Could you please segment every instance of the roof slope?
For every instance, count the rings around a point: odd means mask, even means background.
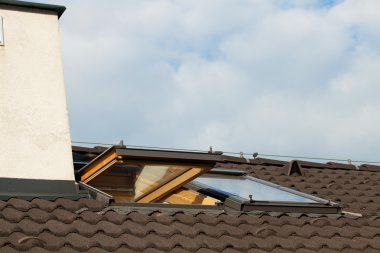
[[[327,164],[296,161],[303,171],[303,175],[296,173],[289,175],[289,163],[259,158],[255,160],[254,164],[250,165],[220,164],[218,166],[225,168],[238,168],[247,171],[249,175],[306,193],[313,195],[339,203],[343,208],[343,210],[362,214],[367,217],[372,216],[380,216],[380,166],[366,165],[358,166],[334,163],[327,163]]]
[[[369,168],[361,167],[359,171],[355,168],[334,165],[299,162],[303,176],[296,173],[289,176],[289,163],[256,158],[253,164],[218,164],[218,167],[243,169],[253,176],[309,193],[341,203],[346,211],[362,213],[364,217],[353,217],[338,215],[327,216],[297,213],[225,213],[218,211],[180,210],[166,210],[107,207],[95,200],[82,199],[78,201],[59,199],[52,201],[37,199],[27,201],[13,198],[6,201],[0,201],[0,252],[16,252],[26,250],[30,252],[201,252],[307,252],[380,252],[380,193],[379,189],[380,171],[377,166]]]

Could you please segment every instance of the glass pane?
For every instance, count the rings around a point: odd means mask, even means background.
[[[252,195],[252,199],[258,201],[294,202],[309,203],[319,203],[315,201],[280,189],[278,189],[273,187],[244,177],[230,176],[221,176],[215,175],[211,176],[205,175],[200,177],[193,181],[193,182],[197,183],[198,182],[205,185],[210,187],[223,193],[227,193],[249,200],[249,195]]]
[[[143,196],[150,193],[161,186],[187,171],[191,167],[166,165],[142,165],[120,164],[116,164],[92,180],[89,184],[90,185],[113,196],[118,201],[134,202]]]
[[[141,169],[137,175],[137,178],[135,184],[135,199],[137,199],[143,195],[152,191],[158,187],[184,172],[189,168],[174,166],[160,166],[144,165]]]

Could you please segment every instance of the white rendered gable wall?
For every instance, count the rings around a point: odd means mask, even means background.
[[[23,7],[2,8],[0,3],[0,15],[3,19],[4,37],[4,45],[0,45],[0,178],[42,179],[53,180],[74,180],[71,146],[62,64],[60,52],[60,40],[57,14],[52,11],[48,11],[31,9],[27,11]]]

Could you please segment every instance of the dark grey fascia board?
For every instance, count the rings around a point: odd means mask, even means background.
[[[186,157],[193,161],[196,160],[213,162],[214,163],[227,163],[229,162],[241,164],[253,164],[250,159],[239,157],[224,155],[222,151],[205,152],[201,152],[180,150],[152,149],[142,148],[135,148],[123,147],[118,146],[122,150],[126,150],[120,152],[126,155],[132,155],[136,154],[136,158],[145,158],[153,160],[153,157],[149,157],[146,155],[151,155],[156,157],[160,159],[168,158],[173,159],[183,159]],[[82,153],[91,153],[97,155],[99,155],[110,148],[104,147],[98,147],[92,148],[76,146],[72,146],[72,151]],[[113,147],[118,147],[116,146],[110,146]]]
[[[67,8],[64,6],[48,4],[32,2],[21,1],[13,0],[0,0],[0,5],[4,5],[20,7],[32,8],[33,9],[47,10],[56,12],[58,16],[59,19]]]
[[[127,157],[127,159],[136,160],[153,160],[172,161],[196,163],[207,163],[214,164],[217,162],[222,162],[221,156],[217,154],[196,152],[175,151],[161,150],[140,149],[124,148],[116,148],[116,152],[118,155]]]
[[[116,145],[112,146],[105,150],[89,163],[77,171],[75,173],[77,177],[90,166],[95,162],[99,160],[108,153],[115,152],[119,158],[125,160],[129,162],[137,161],[152,162],[160,162],[174,164],[181,164],[196,165],[203,166],[214,167],[217,162],[222,162],[220,154],[196,152],[174,151],[165,150],[143,149],[137,149],[133,148],[121,147]]]
[[[215,167],[213,168],[204,175],[206,176],[211,174],[216,175],[227,175],[236,176],[243,176],[247,175],[247,172],[241,170],[233,169],[227,169]]]
[[[276,212],[297,213],[295,212],[302,213],[308,213],[329,214],[340,214],[342,209],[338,206],[315,205],[295,205],[279,203],[273,203],[269,204],[263,203],[262,204],[258,203],[253,203],[255,204],[244,204],[242,208],[242,211],[246,212],[253,211],[267,211]]]
[[[0,200],[6,200],[12,198],[17,198],[29,200],[36,198],[48,199],[49,200],[54,200],[58,198],[66,198],[75,200],[81,198],[91,198],[90,194],[86,191],[81,191],[77,184],[74,180],[54,180],[32,179],[4,178],[0,178]]]

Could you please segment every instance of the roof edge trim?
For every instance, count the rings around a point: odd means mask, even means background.
[[[21,7],[25,7],[29,8],[46,10],[55,11],[57,14],[59,19],[67,8],[65,6],[48,4],[42,3],[30,2],[14,0],[0,0],[0,5],[4,5]]]
[[[113,145],[119,150],[126,150],[120,153],[131,155],[133,153],[137,154],[134,159],[143,159],[150,158],[150,160],[158,158],[163,159],[164,157],[173,159],[178,156],[182,157],[187,156],[191,156],[193,161],[197,159],[205,160],[216,163],[232,163],[252,165],[270,165],[282,168],[289,165],[292,161],[285,161],[272,159],[261,157],[257,157],[253,159],[248,159],[244,157],[225,155],[221,151],[211,152],[193,152],[181,150],[174,150],[139,148],[120,147],[119,145]],[[311,168],[341,170],[357,170],[375,172],[380,172],[380,165],[370,164],[364,164],[356,166],[348,164],[329,162],[326,163],[314,162],[303,160],[292,160],[297,162],[305,174],[307,170]],[[88,147],[72,146],[72,152],[85,153],[89,153],[97,155],[101,154],[109,148],[100,146]],[[148,156],[154,154],[154,158]]]

